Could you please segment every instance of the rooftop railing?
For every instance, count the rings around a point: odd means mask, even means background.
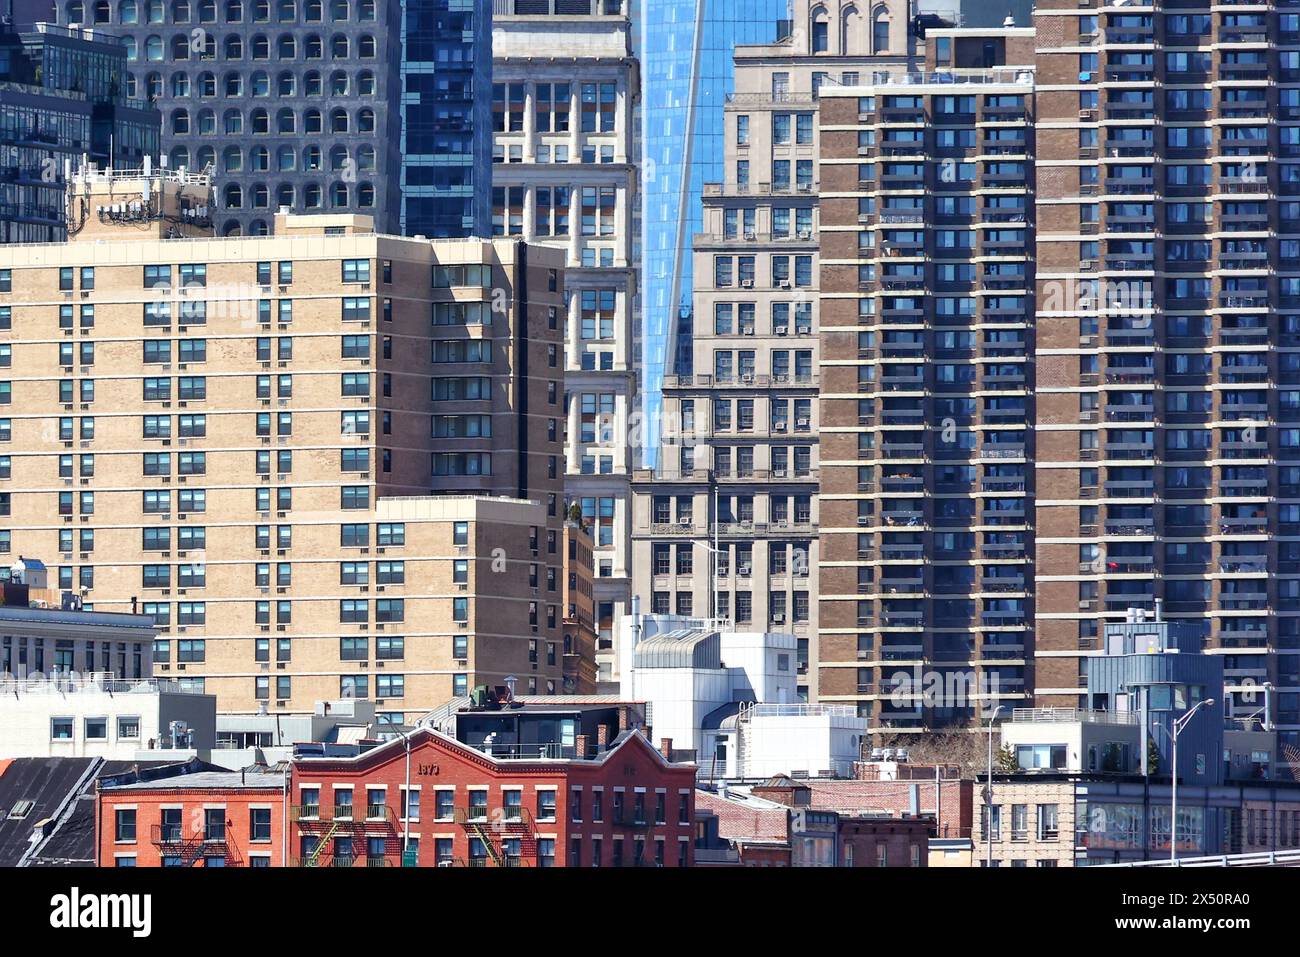
[[[176,679],[156,678],[119,678],[110,673],[93,672],[82,674],[54,674],[46,676],[17,678],[9,677],[0,678],[0,695],[89,693],[93,692],[114,694],[129,693],[147,694],[156,693],[201,693],[183,686]]]

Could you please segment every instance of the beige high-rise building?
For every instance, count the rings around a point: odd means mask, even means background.
[[[638,175],[634,137],[639,70],[631,48],[630,0],[498,0],[493,19],[494,156],[493,179],[493,235],[523,237],[527,242],[563,250],[565,267],[566,498],[580,506],[593,538],[594,594],[600,679],[617,680],[612,626],[627,611],[630,594],[630,479],[640,442],[636,424],[640,321],[635,229]]]
[[[818,608],[818,289],[819,96],[829,86],[858,83],[865,72],[911,62],[918,44],[908,29],[905,4],[886,4],[873,29],[854,4],[796,1],[790,31],[775,44],[735,48],[735,88],[720,118],[725,139],[724,182],[704,185],[703,231],[693,241],[695,287],[689,373],[665,376],[660,468],[638,474],[634,486],[634,587],[649,612],[731,618],[738,627],[797,634],[801,696],[816,697]]]
[[[52,587],[77,592],[96,610],[144,612],[159,625],[154,670],[217,694],[220,710],[306,712],[320,699],[366,695],[394,719],[431,708],[479,683],[499,685],[513,673],[521,693],[558,693],[561,683],[564,256],[514,240],[431,241],[376,235],[367,216],[278,216],[273,237],[216,238],[206,235],[211,186],[199,175],[94,173],[77,181],[73,206],[81,222],[66,244],[5,247],[0,253],[0,549],[52,559]]]

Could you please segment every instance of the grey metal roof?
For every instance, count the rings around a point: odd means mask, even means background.
[[[741,707],[741,702],[736,701],[725,704],[706,714],[702,720],[701,726],[703,730],[734,729],[736,725],[736,719]]]
[[[634,660],[636,668],[677,668],[722,669],[720,638],[718,632],[693,629],[680,629],[657,634],[643,640],[635,647]]]
[[[217,789],[264,788],[283,789],[285,777],[282,773],[263,771],[200,771],[192,773],[177,775],[111,786],[111,790]],[[109,790],[110,786],[105,786],[103,790]]]

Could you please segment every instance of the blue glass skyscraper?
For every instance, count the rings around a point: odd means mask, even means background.
[[[437,238],[490,235],[492,0],[402,0],[402,214],[402,233]]]
[[[733,55],[736,44],[774,43],[780,22],[788,17],[788,0],[642,0],[636,52],[642,64],[642,307],[643,323],[642,398],[644,463],[649,466],[656,464],[662,385],[666,365],[678,370],[675,339],[690,336],[692,284],[691,241],[701,226],[703,185],[723,181],[723,107],[733,87]]]

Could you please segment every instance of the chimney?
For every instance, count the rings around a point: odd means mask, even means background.
[[[627,730],[629,726],[628,706],[620,706],[618,709],[618,713],[619,731],[622,732]]]
[[[661,738],[659,751],[666,761],[672,761],[672,738]]]
[[[602,752],[606,750],[608,745],[608,731],[606,726],[602,724],[597,727],[597,748],[598,752]]]
[[[588,736],[579,734],[576,738],[576,754],[579,759],[585,759],[588,754]]]

